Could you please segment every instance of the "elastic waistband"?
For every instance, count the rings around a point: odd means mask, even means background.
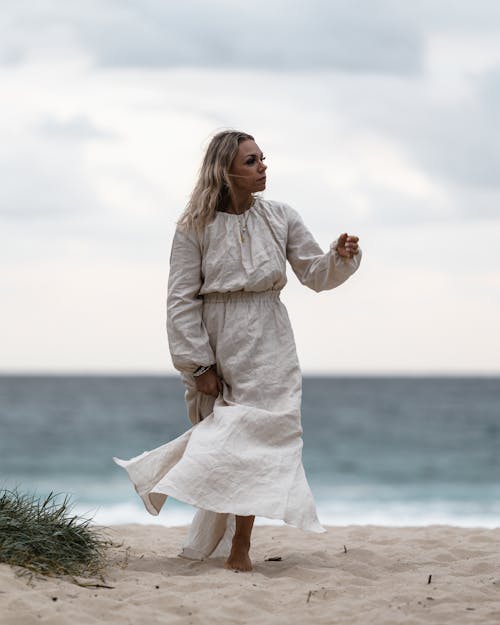
[[[256,299],[260,300],[271,299],[279,299],[280,290],[266,290],[268,291],[256,292],[248,291],[218,292],[206,293],[201,296],[206,303],[229,302],[229,301],[246,300]]]

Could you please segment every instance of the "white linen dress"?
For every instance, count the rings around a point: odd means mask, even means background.
[[[198,507],[181,555],[195,559],[228,555],[234,530],[234,515],[253,515],[282,520],[288,524],[313,532],[324,531],[318,520],[315,505],[302,465],[301,376],[292,329],[279,293],[286,283],[286,260],[303,284],[316,291],[331,289],[343,283],[360,265],[361,251],[351,259],[342,258],[336,251],[336,240],[325,254],[304,224],[298,213],[286,204],[256,198],[251,208],[241,215],[219,212],[201,235],[177,227],[172,246],[167,305],[167,326],[170,350],[174,365],[181,373],[186,389],[185,398],[192,427],[177,439],[127,461],[114,458],[125,469],[149,512],[157,515],[168,495]],[[213,364],[223,381],[223,391],[216,399],[197,392],[193,372],[200,366]]]

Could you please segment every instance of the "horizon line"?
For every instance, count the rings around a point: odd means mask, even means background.
[[[334,371],[328,372],[322,371],[304,370],[301,377],[330,378],[334,377],[345,378],[385,378],[389,377],[414,378],[469,378],[476,377],[493,378],[500,377],[500,371],[472,371],[468,370],[456,371],[444,370],[440,371],[432,370],[395,370],[379,371],[367,370],[355,372],[349,371]],[[148,371],[120,370],[98,370],[84,369],[80,370],[0,370],[0,377],[122,377],[164,377],[175,378],[180,377],[180,373],[176,371],[164,371],[152,370]]]

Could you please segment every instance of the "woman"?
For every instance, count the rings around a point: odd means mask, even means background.
[[[181,556],[198,559],[224,554],[227,568],[251,571],[250,540],[255,515],[279,519],[307,531],[322,532],[302,464],[302,431],[300,419],[301,375],[288,314],[278,295],[286,283],[286,260],[302,283],[316,291],[331,289],[345,281],[358,267],[361,255],[357,237],[343,233],[324,254],[297,213],[286,204],[269,201],[253,195],[266,189],[266,167],[263,154],[251,135],[235,131],[223,131],[214,136],[208,147],[193,194],[179,222],[172,245],[167,307],[167,329],[172,359],[186,387],[185,397],[192,428],[172,442],[128,461],[114,459],[127,470],[149,513],[158,514],[168,494],[198,508]]]

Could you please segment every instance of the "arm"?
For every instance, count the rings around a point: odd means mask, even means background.
[[[337,250],[338,239],[331,243],[328,251],[324,253],[296,211],[288,206],[288,233],[286,253],[291,266],[301,283],[318,292],[335,288],[344,282],[358,269],[361,259],[361,249],[350,258],[340,256]]]
[[[195,233],[178,228],[175,233],[171,249],[167,302],[167,330],[170,350],[173,363],[175,368],[184,373],[192,373],[201,365],[211,365],[215,362],[215,358],[202,317],[202,299],[198,297],[202,285],[201,262],[201,252],[198,240]]]

